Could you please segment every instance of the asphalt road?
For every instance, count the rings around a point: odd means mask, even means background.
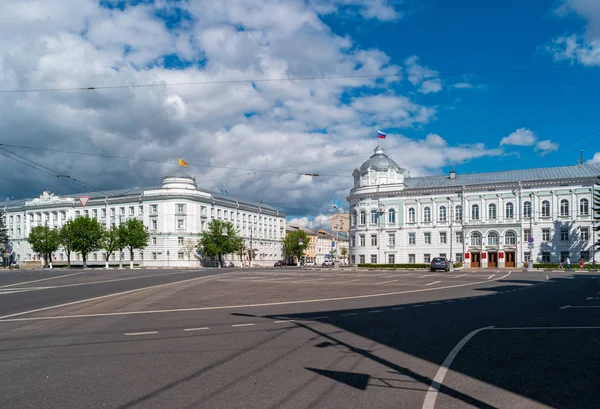
[[[597,382],[600,365],[600,277],[594,274],[491,271],[457,271],[449,273],[365,271],[321,269],[307,270],[291,269],[174,271],[161,270],[103,271],[59,277],[73,272],[0,273],[0,377],[0,407],[13,408],[461,408],[600,408],[600,390]]]

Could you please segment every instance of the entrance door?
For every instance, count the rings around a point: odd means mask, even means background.
[[[470,265],[472,268],[476,268],[480,267],[480,253],[471,253],[471,261]]]
[[[497,259],[498,253],[496,252],[488,252],[488,268],[496,268],[497,266]]]
[[[515,267],[515,253],[513,252],[505,252],[505,267]]]

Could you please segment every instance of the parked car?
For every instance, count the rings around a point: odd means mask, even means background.
[[[331,260],[325,260],[322,264],[322,266],[333,266],[334,264],[335,263]]]
[[[274,267],[286,267],[287,265],[287,263],[286,262],[281,260],[282,261],[279,261],[275,262]]]
[[[443,270],[447,272],[449,271],[450,267],[449,261],[445,258],[441,257],[436,257],[434,258],[433,258],[430,264],[430,271],[432,272],[439,269]]]

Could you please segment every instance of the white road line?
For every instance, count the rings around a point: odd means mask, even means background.
[[[368,313],[379,313],[385,311],[383,310],[372,310],[368,311]]]
[[[396,307],[392,308],[392,310],[401,310],[406,308],[404,307]]]
[[[430,282],[432,283],[425,284],[425,286],[428,286],[440,283],[443,281],[436,281],[434,282]]]
[[[0,317],[0,322],[9,322],[26,321],[83,318],[115,316],[164,313],[204,311],[230,309],[263,307],[285,305],[305,304],[322,302],[341,301],[381,297],[429,291],[437,291],[446,289],[478,285],[489,282],[488,280],[475,282],[471,282],[440,287],[425,288],[401,291],[374,294],[316,299],[298,300],[253,304],[198,307],[158,310],[130,311],[88,314],[57,316],[18,318],[11,318],[14,317],[33,313],[96,300],[153,288],[207,278],[214,278],[219,276],[219,274],[202,277],[138,289],[77,301],[70,303],[47,307],[35,310],[27,311]],[[503,279],[509,276],[512,272],[510,271],[503,276],[498,277],[497,280]]]
[[[459,275],[452,278],[457,278],[462,277],[468,275],[466,274],[461,274],[463,275]]]
[[[313,320],[322,319],[326,319],[330,317],[328,316],[319,316],[315,317],[310,317],[307,319]]]
[[[207,330],[211,328],[208,327],[201,327],[197,328],[191,328],[183,329],[183,331],[194,331]]]
[[[600,308],[600,306],[564,306],[566,307],[561,307],[561,309],[568,308],[586,309],[589,309]]]
[[[570,305],[566,305],[559,308],[559,309],[563,310],[564,309],[571,308],[571,307]]]
[[[492,279],[496,274],[493,274],[489,276],[488,279]]]
[[[431,305],[441,304],[440,303],[440,302],[432,302]]]
[[[130,336],[134,336],[145,335],[156,334],[159,332],[155,331],[147,331],[149,332],[144,332],[130,333],[126,333],[123,335]]]
[[[559,326],[557,327],[494,327],[490,329],[495,330],[572,330],[593,329],[600,329],[600,326],[571,326],[573,327],[565,326]]]
[[[453,348],[440,367],[437,372],[426,394],[422,407],[422,409],[434,409],[438,393],[439,390],[443,382],[449,368],[457,355],[467,342],[477,334],[482,331],[493,328],[493,326],[488,327],[484,327],[473,331],[466,336]]]
[[[443,302],[450,303],[456,301],[454,300],[446,300]]]
[[[346,314],[341,314],[341,316],[355,316],[359,314],[357,313],[344,313]]]
[[[423,305],[425,304],[416,304],[418,305],[413,305],[414,308],[421,307],[425,306]]]
[[[398,281],[400,280],[391,280],[389,281],[379,282],[374,285],[379,285],[391,283]]]
[[[243,324],[235,324],[231,325],[232,327],[236,327],[253,326],[257,324],[254,323],[247,323]]]
[[[83,274],[88,272],[86,271],[82,272],[80,272],[63,275],[36,280],[24,282],[15,283],[3,286],[0,287],[0,289],[17,286],[21,285],[26,284],[34,283],[44,281],[56,279],[71,276]]]
[[[274,321],[274,323],[280,323],[295,322],[295,320],[276,320],[278,321]]]
[[[420,278],[424,278],[437,275],[440,273],[435,273],[433,274],[424,275],[420,276]]]

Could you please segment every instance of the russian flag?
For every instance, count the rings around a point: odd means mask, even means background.
[[[381,139],[385,139],[387,135],[387,134],[383,132],[380,130],[378,130],[377,133],[378,138]]]

